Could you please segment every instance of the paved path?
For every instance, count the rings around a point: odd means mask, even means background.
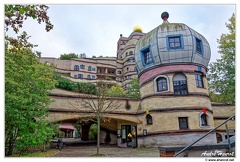
[[[105,157],[159,157],[159,152],[158,148],[122,148],[115,146],[101,146],[100,149],[100,153],[105,155]],[[66,146],[58,153],[53,157],[91,157],[91,155],[96,154],[97,150],[97,146],[90,145],[92,146],[88,146],[84,145],[86,146]]]

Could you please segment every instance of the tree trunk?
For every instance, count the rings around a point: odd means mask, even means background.
[[[97,144],[97,155],[99,155],[100,143],[100,117],[98,116],[97,118],[98,130]]]

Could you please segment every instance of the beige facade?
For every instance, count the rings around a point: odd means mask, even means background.
[[[147,39],[141,44],[139,42],[145,34],[138,31],[132,32],[129,37],[123,37],[121,34],[117,44],[117,57],[79,58],[68,60],[62,60],[54,58],[41,58],[40,62],[54,65],[56,70],[64,75],[69,79],[75,82],[88,82],[96,84],[99,81],[103,81],[108,84],[114,85],[119,84],[127,92],[130,82],[133,78],[138,77],[140,81],[140,99],[123,98],[115,98],[114,100],[120,102],[120,107],[117,109],[110,109],[105,116],[108,120],[101,120],[101,142],[104,143],[116,144],[120,147],[158,146],[187,145],[195,141],[222,122],[235,113],[235,107],[234,106],[211,103],[208,90],[208,85],[206,77],[206,61],[210,55],[209,50],[205,51],[207,59],[200,58],[199,54],[194,53],[198,59],[193,62],[189,62],[180,57],[179,53],[187,51],[179,50],[160,51],[169,47],[157,49],[156,41],[151,41],[154,31],[147,33],[151,39]],[[84,95],[58,89],[54,89],[51,93],[51,97],[53,101],[49,106],[49,112],[48,120],[52,122],[70,123],[74,124],[78,119],[93,118],[93,112],[82,106],[81,101],[84,97]],[[200,144],[215,144],[219,142],[220,136],[224,141],[226,134],[226,127],[222,126],[215,131],[202,140]],[[228,126],[231,135],[235,135],[235,121],[229,121]],[[167,37],[160,37],[159,40],[163,45]],[[159,57],[165,58],[169,58],[168,63],[166,60],[160,63]],[[87,133],[89,127],[86,123],[84,130]],[[151,51],[155,57],[151,61],[150,57]],[[146,61],[152,62],[152,65],[146,65]],[[146,59],[144,52],[149,56]],[[76,102],[81,104],[73,106]],[[171,55],[175,59],[169,59]],[[164,55],[164,51],[169,53]],[[208,45],[204,48],[209,49]],[[83,136],[86,139],[87,134]],[[138,60],[137,64],[134,59]],[[139,48],[135,45],[139,44]]]

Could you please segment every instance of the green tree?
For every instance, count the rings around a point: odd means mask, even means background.
[[[230,104],[234,104],[235,102],[235,36],[236,32],[235,23],[235,15],[234,13],[230,19],[229,18],[229,23],[226,23],[226,27],[228,28],[229,32],[229,33],[221,35],[220,39],[217,40],[218,44],[219,52],[221,56],[221,58],[217,60],[217,61],[210,64],[208,73],[209,87],[211,99],[213,101],[226,103]],[[213,94],[217,94],[218,95],[213,95]]]
[[[97,124],[93,124],[90,126],[89,133],[89,140],[93,140],[97,139],[98,131],[98,129]]]
[[[130,85],[128,89],[128,97],[136,98],[140,98],[141,96],[140,97],[140,92],[139,79],[137,78],[133,78],[135,79],[132,79],[129,85]]]
[[[18,151],[24,151],[31,147],[42,145],[52,136],[50,129],[46,128],[47,122],[45,120],[47,109],[47,105],[50,104],[49,91],[47,90],[53,89],[55,84],[53,77],[53,68],[45,64],[40,64],[35,54],[28,48],[21,46],[11,46],[11,49],[6,43],[5,52],[5,128],[6,138],[5,143],[7,156],[13,154],[13,148],[15,144]]]
[[[124,97],[125,95],[124,89],[120,86],[118,85],[114,86],[111,86],[111,87],[108,92],[108,95],[114,97]]]
[[[48,127],[49,122],[45,120],[47,113],[47,106],[51,101],[49,97],[49,90],[53,89],[55,84],[53,77],[53,72],[54,68],[45,64],[39,64],[38,57],[40,56],[40,52],[33,52],[32,49],[35,45],[28,42],[29,37],[26,32],[24,32],[16,38],[12,38],[7,36],[8,29],[11,28],[18,34],[20,28],[23,26],[23,22],[29,17],[36,19],[39,23],[44,22],[46,25],[46,31],[52,30],[53,26],[50,22],[47,13],[48,6],[44,5],[5,5],[5,154],[8,156],[14,153],[21,153],[27,150],[31,147],[40,147],[44,151],[46,147],[53,135],[52,129]]]
[[[61,54],[60,56],[60,60],[70,60],[72,58],[78,58],[78,55],[74,53],[70,53],[68,54]]]

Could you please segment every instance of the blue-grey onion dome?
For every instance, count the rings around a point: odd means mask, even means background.
[[[211,54],[210,46],[208,42],[205,37],[200,34],[186,25],[181,23],[168,23],[165,19],[163,23],[154,29],[143,36],[139,40],[136,45],[135,50],[135,54],[136,66],[138,74],[142,73],[142,72],[155,67],[168,65],[181,64],[194,64],[198,66],[201,66],[206,69],[210,60]],[[163,17],[169,17],[166,13]]]

